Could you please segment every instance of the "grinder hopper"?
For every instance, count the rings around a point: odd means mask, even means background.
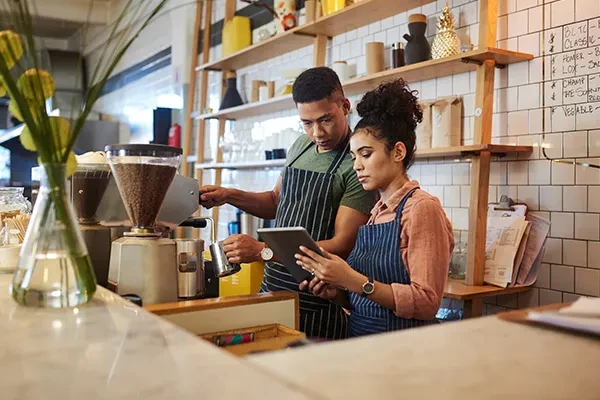
[[[132,225],[131,235],[140,236],[155,236],[156,219],[161,208],[168,190],[175,175],[181,159],[182,149],[174,147],[161,145],[133,144],[106,146],[107,157],[127,214]]]

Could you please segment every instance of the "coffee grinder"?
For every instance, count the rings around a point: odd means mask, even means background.
[[[110,178],[110,168],[108,164],[79,163],[76,170],[70,179],[71,199],[78,218],[81,232],[90,256],[98,284],[106,288],[108,281],[109,261],[111,246],[111,229],[100,224],[96,215],[100,203],[106,191]]]
[[[163,237],[155,228],[156,220],[164,200],[181,160],[182,149],[163,145],[126,144],[106,146],[107,158],[132,227],[122,238],[113,241],[110,258],[109,281],[115,292],[120,295],[133,294],[140,296],[144,304],[175,302],[178,298],[177,273],[177,246],[174,240]]]

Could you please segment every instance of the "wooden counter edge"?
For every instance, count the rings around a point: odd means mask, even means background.
[[[157,315],[166,315],[187,312],[201,311],[254,304],[288,300],[294,300],[295,304],[295,309],[299,311],[299,297],[297,293],[289,291],[277,291],[279,292],[262,293],[249,295],[233,296],[213,298],[183,301],[168,303],[149,305],[143,307],[144,309]]]
[[[468,286],[461,280],[449,279],[444,292],[444,297],[453,299],[464,300],[471,300],[500,295],[523,292],[529,290],[534,286],[512,286],[505,288],[503,288],[491,285],[475,286]]]

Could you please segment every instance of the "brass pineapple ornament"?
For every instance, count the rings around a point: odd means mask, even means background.
[[[456,32],[455,33],[454,17],[446,1],[446,5],[442,11],[437,24],[438,32],[435,37],[432,44],[431,53],[433,59],[438,59],[460,54],[460,40]]]

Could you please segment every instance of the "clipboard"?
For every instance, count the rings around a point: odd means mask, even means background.
[[[526,216],[528,207],[526,203],[515,203],[514,200],[506,195],[502,195],[498,203],[488,203],[488,217],[503,217],[522,216]]]

